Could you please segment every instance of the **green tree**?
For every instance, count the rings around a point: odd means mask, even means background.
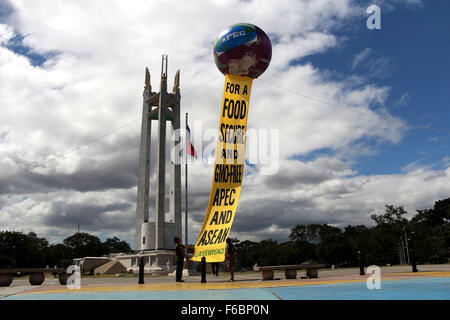
[[[236,255],[237,269],[252,269],[253,265],[258,261],[258,243],[247,240],[240,242],[236,243],[235,247]]]
[[[80,258],[88,256],[101,256],[107,253],[107,251],[104,245],[99,238],[93,235],[86,233],[77,233],[63,240],[63,243],[67,246],[73,249],[75,258]]]
[[[104,244],[106,252],[109,253],[128,253],[132,251],[129,245],[126,241],[122,241],[118,238],[114,236],[113,238],[109,238],[105,240]]]
[[[304,241],[311,244],[318,244],[320,241],[320,234],[319,232],[322,225],[318,224],[313,224],[307,225],[299,224],[292,228],[291,231],[290,236],[289,236],[291,241]]]
[[[347,260],[350,254],[350,250],[340,229],[336,227],[325,224],[312,224],[308,225],[297,225],[291,230],[290,237],[291,240],[296,242],[298,246],[302,246],[310,256],[310,259],[318,260],[327,264],[344,265],[348,264]]]
[[[330,226],[324,224],[319,227],[318,231],[320,238],[320,242],[318,246],[318,253],[319,261],[323,262],[329,265],[344,265],[348,264],[346,257],[350,256],[349,255],[349,250],[341,229],[336,227]]]
[[[279,263],[284,265],[299,264],[311,259],[317,259],[315,252],[315,247],[311,244],[305,241],[298,240],[296,241],[291,241],[282,243],[278,246],[279,258],[278,256]]]
[[[370,231],[366,226],[362,225],[358,225],[354,226],[348,225],[344,230],[343,235],[345,239],[348,248],[346,260],[348,261],[348,266],[359,266],[359,258],[361,257],[363,265],[367,265],[367,256],[369,249],[368,245],[369,231]]]
[[[436,201],[433,209],[437,217],[440,217],[441,220],[436,223],[445,224],[446,224],[450,223],[450,198],[447,198],[447,199]]]
[[[56,266],[65,268],[72,264],[73,264],[74,252],[72,248],[67,246],[63,244],[55,244],[47,247],[45,253],[46,261],[46,265],[52,267]]]
[[[271,239],[267,239],[269,240],[263,240],[259,242],[258,247],[258,251],[257,262],[259,266],[265,266],[278,265],[279,258],[278,247],[278,242]]]
[[[30,267],[36,267],[45,266],[45,251],[49,244],[45,238],[38,238],[35,232],[29,232],[26,238],[26,244],[29,254],[28,258]]]
[[[403,217],[403,216],[407,214],[407,213],[402,206],[395,208],[394,206],[390,205],[385,205],[385,213],[382,215],[374,215],[376,214],[371,215],[371,219],[375,221],[377,225],[405,225],[406,222],[407,224],[407,219]]]
[[[36,234],[32,232],[26,234],[19,232],[14,232],[4,231],[0,233],[0,268],[25,267],[45,267],[45,255],[44,253],[45,249],[48,245],[48,241],[43,238],[38,238]]]
[[[376,222],[376,226],[370,229],[368,245],[369,249],[368,258],[371,264],[383,265],[390,264],[399,264],[399,257],[400,241],[403,228],[408,225],[408,220],[404,217],[407,213],[402,206],[398,207],[397,208],[391,205],[385,205],[385,213],[382,215],[371,215],[371,218]]]
[[[411,238],[410,243],[415,253],[416,260],[419,262],[442,263],[448,261],[450,242],[450,198],[437,201],[432,209],[418,210],[416,215],[412,218],[407,230]]]

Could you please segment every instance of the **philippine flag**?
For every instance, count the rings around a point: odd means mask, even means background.
[[[196,159],[198,158],[198,157],[195,150],[193,145],[191,144],[190,140],[190,130],[188,124],[186,127],[187,134],[186,138],[187,152],[187,153],[192,156]]]

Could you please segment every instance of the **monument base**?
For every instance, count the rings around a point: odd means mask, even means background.
[[[142,256],[144,260],[144,273],[154,275],[167,275],[171,273],[176,270],[175,257],[175,250],[150,250],[148,251],[142,251],[136,254],[128,255],[124,255],[116,256],[116,259],[120,261],[127,269],[129,273],[130,272],[138,274],[139,272],[139,260]]]
[[[184,261],[183,273],[181,274],[184,276],[196,276],[201,274],[198,272],[197,272],[196,268],[199,263],[188,260],[186,261]],[[176,275],[176,267],[175,265],[175,270],[172,272],[167,275],[175,277]]]

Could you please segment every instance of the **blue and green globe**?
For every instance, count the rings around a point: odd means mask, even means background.
[[[221,33],[216,41],[214,48],[214,57],[216,65],[223,74],[231,74],[241,76],[246,76],[252,78],[257,78],[267,69],[270,63],[272,52],[271,43],[269,38],[262,29],[254,25],[245,23],[241,23],[230,26]]]

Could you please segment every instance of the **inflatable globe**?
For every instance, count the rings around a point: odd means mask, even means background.
[[[255,78],[259,77],[268,67],[271,59],[272,51],[270,40],[263,30],[252,24],[241,23],[232,25],[223,31],[219,36],[214,47],[214,57],[216,65],[223,74],[230,74]]]

